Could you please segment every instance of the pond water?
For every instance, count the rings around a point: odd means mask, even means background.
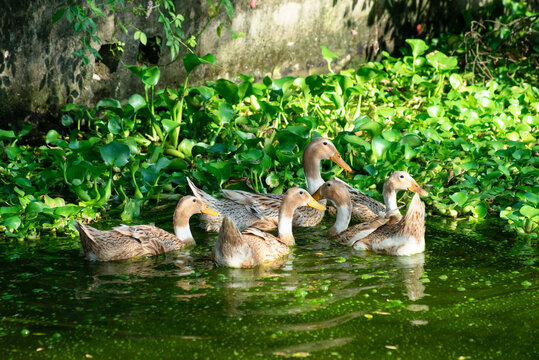
[[[295,230],[297,244],[287,261],[278,269],[233,270],[213,267],[208,255],[216,235],[203,233],[192,226],[199,245],[187,250],[155,257],[105,263],[91,263],[80,257],[78,239],[66,237],[43,237],[38,241],[0,243],[0,319],[0,359],[57,358],[64,359],[85,358],[106,359],[129,358],[162,359],[220,359],[306,357],[313,359],[389,358],[402,359],[538,359],[538,297],[536,244],[504,234],[496,224],[486,223],[475,225],[466,221],[450,222],[446,219],[429,217],[427,221],[426,253],[408,257],[396,257],[359,252],[329,243],[322,229]],[[158,219],[157,224],[172,230],[166,219]]]

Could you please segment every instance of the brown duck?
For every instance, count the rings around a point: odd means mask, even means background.
[[[213,260],[220,266],[239,268],[249,268],[261,265],[269,265],[288,254],[290,250],[289,247],[296,244],[292,233],[292,226],[294,211],[301,206],[308,206],[324,212],[325,207],[314,200],[310,194],[305,190],[298,188],[291,188],[286,193],[280,205],[278,226],[279,238],[253,227],[251,227],[242,232],[239,231],[230,217],[225,216],[212,255]]]
[[[328,233],[338,239],[340,243],[359,249],[373,250],[377,252],[383,252],[394,255],[410,255],[424,251],[424,206],[418,195],[426,196],[427,194],[407,172],[396,172],[389,177],[398,189],[406,189],[416,193],[404,217],[401,216],[396,205],[396,197],[394,201],[394,210],[388,211],[367,222],[348,227],[352,210],[352,205],[349,191],[342,182],[334,180],[326,182],[313,196],[316,200],[322,197],[332,200],[337,208],[337,217],[335,223]],[[391,205],[393,200],[389,199]]]
[[[194,195],[198,197],[225,216],[229,216],[234,224],[238,227],[240,231],[250,227],[256,227],[265,231],[270,231],[277,228],[280,207],[284,194],[270,194],[254,193],[236,190],[222,190],[223,199],[217,199],[199,189],[188,179],[189,185]],[[303,164],[308,194],[314,193],[324,182],[321,176],[320,165],[321,160],[331,160],[347,171],[352,170],[341,157],[333,143],[328,139],[320,137],[312,140],[306,147],[303,153]],[[300,226],[304,227],[317,225],[323,217],[324,212],[314,208],[303,207],[294,213],[293,226]],[[222,217],[202,216],[202,225],[208,231],[218,232],[222,222]]]
[[[75,226],[79,233],[82,247],[86,259],[93,261],[105,261],[125,259],[137,256],[149,256],[179,249],[186,245],[194,242],[189,225],[189,220],[192,215],[200,213],[217,216],[219,214],[205,205],[202,201],[193,196],[184,196],[178,203],[174,213],[173,220],[175,235],[172,234],[153,225],[140,225],[132,226],[122,225],[107,231],[102,231],[75,221]]]

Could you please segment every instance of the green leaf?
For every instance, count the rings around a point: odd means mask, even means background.
[[[178,145],[178,150],[179,150],[188,158],[192,158],[192,149],[196,143],[193,140],[189,139],[183,139],[179,146]]]
[[[483,219],[487,214],[487,209],[484,204],[479,204],[473,207],[472,208],[472,212],[475,218]]]
[[[392,142],[396,142],[400,141],[401,137],[401,133],[399,130],[395,129],[391,129],[391,130],[383,132],[382,135],[383,138],[387,140]]]
[[[266,178],[266,184],[271,187],[274,188],[278,186],[280,182],[280,180],[278,176],[274,173],[272,171]]]
[[[12,139],[16,137],[14,131],[8,130],[10,131],[0,129],[0,140],[7,139]]]
[[[439,71],[447,71],[452,70],[458,68],[457,64],[458,62],[456,57],[447,57],[444,53],[437,51],[426,56],[428,63],[435,67]]]
[[[58,132],[55,130],[51,130],[47,133],[46,138],[46,143],[48,144],[53,143],[57,140],[58,140],[60,136]]]
[[[452,74],[450,77],[450,82],[451,86],[453,89],[458,91],[463,84],[463,82],[462,77],[458,74]]]
[[[238,86],[234,83],[228,80],[224,79],[220,79],[216,81],[214,86],[217,91],[228,103],[233,104],[237,104],[239,100],[239,96],[238,92],[239,90]]]
[[[103,108],[108,109],[108,108],[113,109],[121,109],[121,105],[119,101],[115,99],[110,98],[106,98],[99,101],[96,106],[96,110],[99,110]]]
[[[53,211],[55,215],[66,218],[70,218],[79,213],[82,209],[82,206],[68,205],[67,206],[63,206],[55,207]]]
[[[372,137],[379,136],[382,131],[383,127],[384,126],[379,123],[374,121],[370,121],[370,122],[364,124],[359,127],[360,130],[365,130],[369,132],[371,136]]]
[[[11,231],[17,230],[20,226],[22,222],[20,217],[18,216],[14,216],[7,218],[4,222],[4,226],[5,226]]]
[[[403,144],[408,145],[413,148],[414,148],[422,144],[422,142],[419,136],[415,134],[405,134],[401,140],[402,145]]]
[[[62,18],[66,10],[65,8],[58,10],[53,16],[52,21],[53,25],[55,23]]]
[[[227,103],[223,102],[219,104],[219,115],[221,122],[221,123],[225,124],[230,122],[230,121],[235,115],[234,111],[232,107],[229,103]]]
[[[99,148],[100,153],[103,160],[107,165],[114,165],[112,166],[122,167],[128,163],[130,154],[130,151],[128,146],[114,141],[110,143]]]
[[[139,94],[133,94],[128,100],[128,104],[132,106],[135,111],[136,112],[142,108],[146,106],[146,102],[144,98],[144,97]]]
[[[459,191],[461,192],[457,192],[451,195],[449,195],[450,199],[457,204],[457,205],[462,206],[465,204],[468,199],[468,197],[465,191]]]
[[[325,46],[321,46],[322,54],[323,57],[327,62],[331,62],[336,59],[340,57],[339,56],[332,52]]]
[[[159,81],[160,76],[160,72],[158,66],[154,66],[150,68],[145,67],[147,66],[126,65],[125,67],[141,79],[144,84],[151,87],[156,86]]]
[[[530,219],[539,216],[539,209],[527,205],[523,205],[519,210],[521,214]]]
[[[413,57],[417,57],[423,54],[428,48],[428,47],[424,41],[420,39],[406,39],[405,41],[411,46],[412,50]]]
[[[193,69],[202,64],[214,64],[215,62],[215,58],[213,54],[208,54],[203,57],[199,57],[195,54],[191,53],[189,53],[184,56],[183,63],[187,73],[187,77],[191,73]]]
[[[262,158],[264,154],[263,154],[262,150],[256,149],[252,149],[254,150],[247,150],[249,151],[239,153],[239,157],[242,161],[246,161],[252,163],[258,164]]]
[[[173,130],[180,126],[180,123],[178,123],[172,120],[168,119],[163,119],[161,122],[166,132],[166,133],[170,134]]]
[[[379,137],[376,137],[372,139],[372,146],[373,154],[377,160],[379,160],[383,158],[388,150],[391,146],[391,142]]]

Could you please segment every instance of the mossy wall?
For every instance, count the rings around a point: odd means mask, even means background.
[[[235,9],[230,29],[237,33],[244,33],[246,37],[234,39],[229,31],[224,27],[219,38],[216,29],[220,23],[228,23],[225,14],[211,23],[198,40],[198,55],[215,54],[216,66],[196,68],[189,82],[194,84],[218,78],[234,79],[240,73],[262,78],[267,75],[276,78],[288,75],[302,75],[325,71],[326,65],[319,48],[323,44],[340,56],[334,69],[354,65],[364,60],[379,57],[382,50],[395,51],[405,38],[462,29],[463,21],[459,11],[479,5],[481,1],[452,0],[443,2],[415,0],[398,1],[342,0],[260,0],[254,9],[250,7],[250,1],[234,1]],[[85,69],[71,53],[80,48],[80,42],[71,25],[64,18],[52,25],[52,18],[60,1],[34,0],[20,1],[0,0],[3,13],[0,20],[0,128],[6,128],[25,119],[46,116],[57,117],[60,108],[68,103],[92,104],[105,97],[123,99],[142,89],[138,79],[121,64],[156,63],[161,67],[161,87],[174,87],[183,83],[185,74],[181,59],[172,62],[168,50],[148,49],[143,55],[139,42],[133,39],[133,28],[127,35],[117,31],[116,36],[126,44],[120,59],[107,58],[105,48],[109,46],[119,20],[130,23],[144,31],[148,37],[165,37],[155,12],[148,18],[134,16],[130,13],[110,14],[97,22],[105,59],[103,63],[90,63]],[[207,19],[208,5],[206,0],[177,0],[176,9],[186,17],[182,29],[188,36],[199,31]],[[418,23],[422,33],[418,35]]]

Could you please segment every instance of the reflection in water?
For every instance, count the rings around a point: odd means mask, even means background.
[[[87,286],[87,290],[92,291],[106,291],[117,294],[130,293],[130,287],[114,286],[109,285],[123,285],[141,281],[147,281],[147,278],[170,276],[184,277],[193,273],[193,259],[186,253],[171,252],[158,256],[134,258],[119,261],[99,262],[90,262],[83,260],[86,264],[91,275],[91,280]],[[81,297],[90,297],[92,294],[80,294]]]
[[[274,355],[286,357],[306,357],[310,355],[310,353],[328,349],[342,346],[355,340],[353,337],[344,337],[328,340],[316,341],[304,343],[298,345],[288,346],[284,348],[272,351],[273,356]]]
[[[420,253],[409,256],[398,256],[394,257],[394,266],[399,270],[405,285],[408,298],[413,301],[419,300],[424,297],[425,285],[420,280],[424,273],[425,253]]]

